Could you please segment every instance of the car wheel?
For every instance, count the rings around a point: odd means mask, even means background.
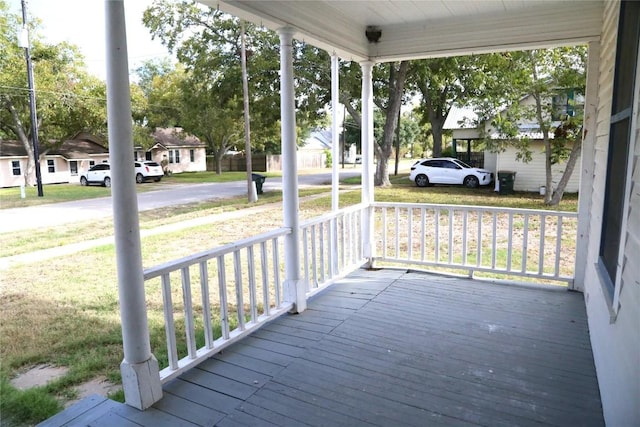
[[[155,182],[160,182],[161,181],[161,177],[154,179]]]
[[[421,175],[417,175],[415,179],[415,182],[418,187],[425,187],[429,185],[429,180],[427,176],[423,174],[419,174]]]
[[[88,180],[87,182],[86,176],[85,178],[84,176],[80,178],[80,184],[83,186],[87,186],[88,184]]]
[[[139,183],[139,184],[144,182],[144,178],[142,174],[140,173],[139,172],[136,176],[136,182]]]
[[[104,186],[107,187],[111,187],[111,181],[110,177],[106,177],[104,180]]]
[[[479,183],[479,181],[477,177],[471,175],[464,178],[463,184],[468,188],[474,188],[478,187]]]

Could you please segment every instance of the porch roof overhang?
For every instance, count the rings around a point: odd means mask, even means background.
[[[344,59],[357,61],[372,60],[378,62],[483,53],[576,44],[599,40],[601,28],[603,0],[573,1],[541,0],[524,1],[520,0],[461,0],[452,2],[443,0],[414,1],[398,0],[374,1],[337,1],[317,0],[296,2],[279,0],[198,0],[202,3],[274,30],[285,26],[295,29],[295,38],[324,49]],[[368,42],[365,32],[370,25],[382,31],[378,43]]]

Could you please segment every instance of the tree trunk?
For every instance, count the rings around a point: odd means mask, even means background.
[[[389,84],[389,102],[386,111],[385,124],[383,130],[383,134],[382,143],[376,147],[377,166],[374,181],[376,186],[390,187],[388,162],[392,152],[395,129],[398,124],[398,115],[400,111],[404,89],[404,84],[406,79],[409,63],[408,61],[402,61],[396,70],[396,63],[390,64]]]
[[[24,126],[15,108],[10,99],[6,99],[6,104],[11,114],[15,125],[14,130],[24,147],[27,154],[27,163],[24,174],[24,178],[25,186],[29,187],[36,185],[34,154],[33,146],[24,128]]]
[[[569,157],[567,161],[565,169],[559,182],[557,188],[553,191],[553,195],[548,205],[555,206],[559,204],[562,199],[566,186],[575,168],[576,163],[581,151],[582,143],[582,139],[580,138],[575,141],[570,153]]]
[[[444,121],[442,117],[430,116],[430,120],[433,140],[433,157],[440,157],[442,154],[442,147],[443,129]]]

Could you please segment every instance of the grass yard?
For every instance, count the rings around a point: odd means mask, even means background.
[[[114,245],[104,244],[74,254],[14,266],[3,270],[0,290],[3,306],[0,316],[0,406],[4,426],[11,418],[19,424],[34,424],[60,410],[63,402],[76,396],[75,386],[97,377],[104,377],[115,383],[120,383],[119,365],[122,355]],[[240,216],[217,223],[148,236],[142,239],[144,268],[280,227],[282,223],[281,193],[267,192],[260,197],[259,205],[272,207],[259,213],[259,220],[253,215]],[[417,188],[404,176],[395,179],[392,188],[375,188],[375,199],[381,201],[455,204],[500,205],[530,208],[543,208],[541,196],[517,194],[510,196],[498,196],[489,189],[468,189],[457,187],[439,187]],[[67,245],[75,242],[80,235],[84,241],[112,235],[112,225],[104,219],[31,232],[18,239],[11,233],[0,234],[0,257]],[[169,224],[211,215],[237,213],[256,204],[248,205],[242,198],[154,210],[140,213],[141,230],[149,230]],[[40,363],[69,368],[67,375],[44,386],[26,391],[15,390],[8,381],[18,373]],[[148,283],[149,324],[153,351],[162,359],[166,355],[161,295]],[[330,210],[331,198],[326,189],[300,191],[303,198],[300,204],[300,216],[305,219],[318,216]],[[77,189],[88,190],[78,185],[67,191],[64,186],[47,186],[44,191],[49,200],[72,200]],[[340,206],[346,206],[358,203],[361,197],[360,190],[340,193]],[[560,210],[576,211],[577,197],[568,195],[560,206]],[[0,191],[4,208],[7,189]],[[92,192],[110,191],[99,187],[91,187]],[[166,180],[183,179],[182,174],[170,177]],[[146,184],[138,187],[145,189],[157,184]],[[121,400],[123,396],[119,393],[114,397]]]

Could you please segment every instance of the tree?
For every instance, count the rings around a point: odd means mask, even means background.
[[[557,205],[562,199],[566,185],[572,173],[581,150],[582,109],[576,104],[576,100],[584,96],[586,80],[585,68],[587,51],[585,46],[569,47],[513,52],[504,56],[509,59],[509,66],[504,68],[501,73],[501,85],[490,90],[482,105],[480,118],[484,120],[491,118],[489,133],[496,131],[501,135],[499,139],[485,138],[488,148],[494,151],[502,151],[506,145],[515,146],[518,150],[517,159],[525,162],[530,161],[532,154],[530,147],[531,138],[520,134],[519,126],[522,121],[532,121],[536,123],[542,136],[545,160],[546,189],[544,203],[548,205]],[[557,187],[553,187],[552,165],[566,160],[566,165]],[[534,102],[530,104],[520,102],[525,95],[531,96]],[[559,105],[556,101],[564,98],[564,111],[557,110]]]
[[[441,156],[443,145],[443,126],[451,108],[454,104],[465,105],[480,95],[489,83],[490,80],[495,78],[495,68],[500,69],[502,62],[500,55],[492,55],[447,57],[413,61],[410,74],[410,86],[419,92],[421,96],[421,110],[423,118],[430,124],[430,128],[433,139],[433,157]]]
[[[105,99],[106,89],[104,84],[86,73],[82,56],[77,48],[64,42],[56,45],[45,44],[39,38],[37,32],[37,21],[30,21],[30,41],[36,91],[38,119],[39,139],[45,149],[40,154],[46,154],[47,147],[55,146],[79,131],[84,130],[99,135],[106,135],[106,108]],[[18,46],[17,35],[22,27],[20,16],[11,12],[5,0],[0,0],[0,87],[0,139],[5,138],[16,139],[22,142],[28,157],[24,176],[26,185],[35,185],[35,170],[27,80],[27,74],[24,50]]]
[[[144,13],[143,21],[154,37],[158,37],[170,50],[175,52],[179,60],[190,74],[188,81],[195,83],[199,81],[208,82],[210,88],[220,93],[210,95],[217,97],[225,106],[226,111],[235,106],[241,114],[244,105],[226,102],[232,99],[242,99],[242,87],[240,53],[240,24],[238,19],[214,9],[191,2],[177,3],[165,0],[157,0]],[[251,96],[252,146],[256,150],[280,152],[279,37],[273,32],[247,23],[247,59],[249,92]],[[297,99],[298,126],[312,127],[324,116],[322,97],[316,95],[318,87],[308,80],[298,79],[296,83],[302,96]],[[298,68],[312,56],[303,43],[295,42],[294,67]],[[242,123],[230,118],[225,124],[233,123],[239,127],[234,133],[242,135]],[[184,129],[196,134],[182,120]],[[211,120],[205,120],[212,126],[217,122]]]

